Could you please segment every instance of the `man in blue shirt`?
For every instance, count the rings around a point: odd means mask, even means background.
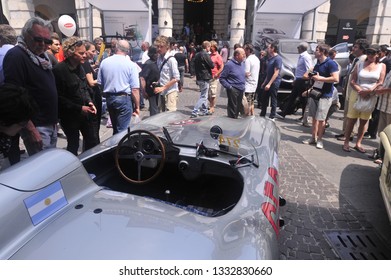
[[[303,77],[309,77],[310,75],[313,82],[313,88],[321,92],[322,94],[319,101],[309,97],[308,107],[309,105],[309,115],[313,118],[312,125],[312,138],[303,141],[304,144],[316,145],[316,148],[323,149],[323,144],[322,137],[324,133],[327,114],[332,102],[333,89],[334,83],[339,83],[339,71],[337,63],[329,58],[328,55],[330,48],[327,44],[319,44],[316,48],[315,55],[317,62],[311,74],[307,73]]]
[[[222,72],[219,80],[222,85],[227,91],[228,102],[227,109],[227,113],[228,117],[233,118],[238,118],[239,113],[241,106],[244,92],[245,88],[245,69],[242,64],[246,56],[243,48],[236,48],[233,55],[233,58],[226,63]]]
[[[129,42],[125,40],[119,40],[115,46],[115,54],[103,60],[100,65],[97,82],[102,86],[113,127],[113,135],[124,130],[129,126],[133,110],[132,101],[133,99],[135,110],[135,114],[139,115],[139,76],[136,64],[131,61],[128,55],[130,48]]]
[[[281,81],[281,77],[280,74],[282,66],[282,58],[277,54],[278,48],[278,41],[273,41],[268,47],[267,49],[269,57],[266,72],[266,78],[262,85],[263,91],[261,98],[261,111],[260,116],[262,117],[266,116],[267,107],[269,103],[269,96],[271,99],[271,109],[269,117],[270,119],[274,120],[275,116],[276,116],[277,100],[278,89]]]

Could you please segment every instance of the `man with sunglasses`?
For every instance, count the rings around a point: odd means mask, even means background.
[[[51,23],[38,17],[33,17],[26,22],[22,30],[16,46],[8,51],[4,59],[4,70],[5,82],[25,87],[38,105],[39,109],[39,113],[32,118],[20,133],[23,139],[27,150],[30,156],[44,149],[52,148],[56,147],[57,139],[58,101],[57,91],[54,77],[52,71],[52,65],[46,53],[48,46],[52,44],[51,34],[52,30]],[[13,140],[10,153],[12,153],[14,159],[11,163],[15,163],[20,160],[19,141],[19,136]]]

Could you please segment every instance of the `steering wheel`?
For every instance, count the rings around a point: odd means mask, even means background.
[[[119,142],[115,154],[115,164],[122,177],[129,182],[136,184],[144,184],[153,180],[161,173],[165,162],[165,147],[159,137],[148,131],[144,130],[135,130],[126,134]],[[132,171],[133,166],[136,170],[136,175],[133,169]]]

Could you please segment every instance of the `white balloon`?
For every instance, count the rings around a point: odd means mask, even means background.
[[[73,36],[76,30],[76,24],[73,18],[68,15],[62,15],[58,20],[58,26],[61,32],[68,37]]]

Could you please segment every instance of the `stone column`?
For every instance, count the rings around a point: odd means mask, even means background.
[[[391,0],[372,0],[368,24],[366,32],[367,38],[370,43],[377,44],[390,44],[391,40]]]
[[[232,0],[232,16],[230,24],[230,35],[231,33],[230,40],[230,46],[231,52],[229,53],[233,54],[233,48],[234,44],[239,43],[243,45],[244,41],[244,32],[246,24],[245,20],[246,6],[247,0]]]
[[[2,1],[4,13],[8,20],[10,25],[14,28],[17,34],[19,35],[23,27],[27,20],[34,16],[35,10],[33,0],[14,0],[12,1]]]
[[[173,23],[172,11],[173,5],[172,0],[158,0],[159,17],[158,19],[159,35],[163,35],[169,37],[173,36],[172,35]]]
[[[324,41],[328,26],[328,17],[330,10],[330,1],[326,2],[317,8],[303,15],[301,38],[308,40],[319,41]]]

